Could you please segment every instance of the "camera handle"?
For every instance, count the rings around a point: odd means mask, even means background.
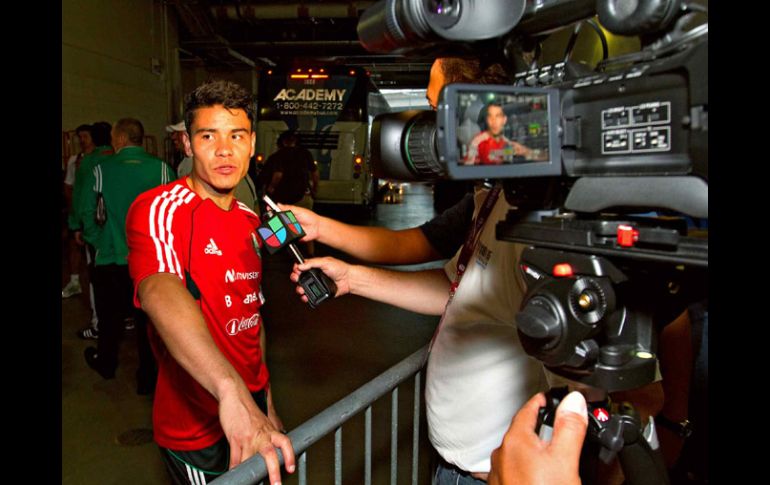
[[[644,435],[639,415],[629,403],[610,404],[608,399],[588,402],[588,430],[581,455],[580,472],[582,483],[588,485],[598,483],[598,465],[597,458],[606,464],[610,464],[617,455],[625,478],[625,485],[666,485],[670,483],[658,444],[653,447]],[[569,390],[565,387],[550,389],[546,394],[546,406],[540,409],[536,431],[543,437],[551,437],[556,408]],[[648,426],[655,426],[652,422]]]

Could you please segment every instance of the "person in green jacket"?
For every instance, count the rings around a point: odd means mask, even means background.
[[[82,218],[84,240],[95,247],[94,286],[96,308],[100,321],[98,347],[88,347],[84,353],[87,364],[106,379],[113,378],[118,364],[118,347],[125,317],[133,315],[136,323],[139,358],[139,368],[136,373],[138,394],[150,394],[154,388],[156,371],[146,332],[146,316],[140,312],[136,313],[132,305],[133,287],[127,264],[128,251],[125,228],[127,211],[138,195],[154,187],[171,182],[176,178],[170,166],[160,159],[147,153],[142,146],[144,135],[144,129],[140,120],[125,118],[118,121],[112,129],[112,144],[116,154],[100,162],[85,179],[86,186],[92,189],[84,199]]]
[[[95,249],[91,244],[87,244],[83,238],[83,219],[84,203],[92,188],[87,182],[94,167],[114,153],[111,143],[111,125],[103,121],[92,123],[90,131],[92,142],[95,147],[86,155],[82,158],[77,169],[72,190],[72,202],[68,220],[68,226],[77,245],[85,248],[89,283],[89,296],[92,314],[90,323],[83,328],[78,330],[77,337],[84,339],[98,339],[98,315],[95,308],[94,294],[92,285]]]

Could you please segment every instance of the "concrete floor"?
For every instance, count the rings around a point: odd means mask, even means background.
[[[263,286],[268,302],[264,311],[268,341],[268,359],[276,406],[288,430],[293,429],[423,346],[431,337],[437,318],[417,315],[356,297],[347,296],[324,304],[312,311],[299,301],[288,278],[291,262],[286,254],[265,259]],[[134,374],[137,358],[133,332],[127,332],[121,347],[120,363],[115,380],[104,380],[87,367],[83,358],[83,350],[94,342],[77,339],[75,332],[86,324],[90,316],[86,296],[82,295],[62,301],[62,484],[152,485],[169,483],[157,448],[151,441],[151,416],[152,396],[136,396]],[[380,225],[397,229],[419,225],[433,216],[432,198],[429,186],[406,185],[402,204],[379,205],[374,219],[355,221],[360,224]],[[374,406],[373,483],[390,483],[390,400],[387,396]],[[343,428],[343,483],[363,483],[363,418],[359,416]],[[399,391],[399,483],[408,483],[411,475],[411,414],[413,386],[407,385]],[[312,448],[308,456],[308,484],[333,483],[332,441],[330,437]],[[423,418],[420,451],[420,483],[428,483],[428,453]],[[318,245],[317,255],[339,254]],[[284,484],[296,483],[296,478],[284,476]]]

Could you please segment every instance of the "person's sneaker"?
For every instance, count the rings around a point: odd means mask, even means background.
[[[82,339],[86,340],[91,339],[98,339],[98,329],[89,326],[78,331],[77,332],[77,336]]]
[[[79,283],[71,280],[62,290],[62,298],[65,299],[82,293],[81,287]]]
[[[84,355],[87,365],[101,375],[105,379],[111,379],[115,377],[115,371],[106,371],[100,363],[98,358],[97,349],[94,347],[87,347],[84,351]]]

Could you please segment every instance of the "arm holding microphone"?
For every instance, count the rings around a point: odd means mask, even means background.
[[[395,230],[379,227],[350,225],[327,217],[321,216],[312,211],[292,205],[279,204],[280,209],[292,211],[305,231],[306,235],[302,242],[314,240],[344,252],[360,260],[372,263],[391,264],[412,264],[441,259],[442,257],[433,247],[423,233],[418,227],[401,230]]]
[[[297,284],[301,272],[317,267],[337,284],[337,297],[347,294],[353,294],[384,303],[390,304],[407,310],[429,315],[441,315],[445,308],[449,293],[450,282],[442,269],[408,272],[402,272],[349,264],[331,257],[307,259],[303,264],[295,264],[290,279]],[[308,302],[304,290],[298,286],[297,293],[301,295],[303,301]]]

